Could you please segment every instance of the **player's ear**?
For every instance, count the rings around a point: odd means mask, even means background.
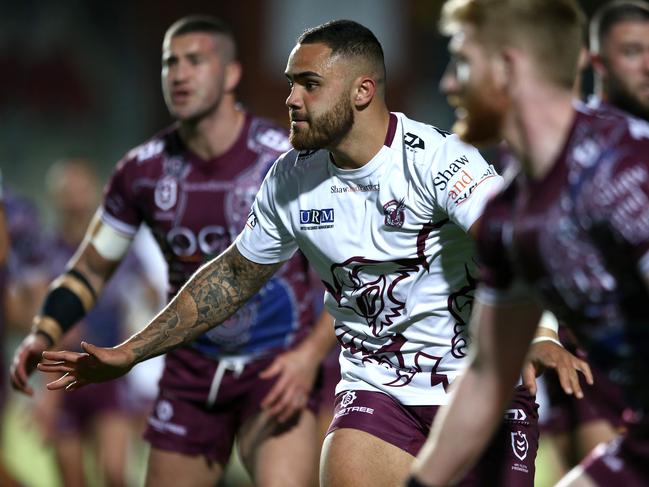
[[[232,61],[226,65],[225,69],[225,73],[224,92],[230,92],[234,91],[240,81],[242,73],[242,69],[241,64],[237,61]]]
[[[359,109],[369,105],[376,93],[376,81],[372,77],[366,76],[358,77],[354,83],[353,100],[354,105]]]
[[[504,88],[510,84],[512,74],[514,70],[514,61],[513,54],[507,50],[503,50],[502,52],[493,55],[492,72],[494,82],[497,88]]]

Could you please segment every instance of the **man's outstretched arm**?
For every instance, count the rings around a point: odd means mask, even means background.
[[[241,255],[234,244],[223,253],[199,269],[165,308],[142,330],[114,348],[101,348],[88,344],[81,344],[87,353],[61,352],[43,352],[45,360],[53,360],[54,364],[40,363],[38,369],[45,372],[64,372],[65,376],[47,385],[51,389],[76,389],[88,383],[109,380],[127,373],[135,364],[189,343],[208,330],[223,322],[232,315],[268,281],[282,263],[267,265],[254,263]]]
[[[476,303],[472,326],[475,331],[474,352],[468,369],[454,384],[451,402],[440,411],[435,420],[429,437],[413,465],[412,473],[421,484],[433,486],[449,485],[460,480],[465,473],[477,460],[500,422],[515,385],[520,376],[521,368],[541,314],[540,310],[527,304],[495,306]]]

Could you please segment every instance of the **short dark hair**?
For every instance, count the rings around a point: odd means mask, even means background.
[[[232,59],[236,59],[236,41],[233,30],[227,23],[220,19],[209,15],[190,15],[179,19],[172,24],[167,30],[164,37],[164,43],[176,36],[192,33],[205,33],[212,34],[224,37],[230,41],[232,50]]]
[[[385,70],[384,53],[381,44],[371,30],[359,23],[351,20],[334,20],[306,30],[297,39],[297,44],[309,44],[322,43],[329,47],[333,54],[339,54],[346,57],[353,57],[357,56],[365,58],[377,66],[380,70],[379,75],[385,78]]]
[[[599,53],[602,44],[612,27],[619,22],[630,21],[634,21],[649,22],[649,4],[641,0],[621,0],[611,2],[600,7],[595,13],[590,22],[590,48],[592,52]]]

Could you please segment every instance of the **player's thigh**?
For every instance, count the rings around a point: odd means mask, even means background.
[[[86,484],[85,474],[83,464],[84,447],[81,434],[62,434],[55,439],[54,444],[55,456],[58,465],[62,483],[67,487],[84,487]]]
[[[201,455],[189,455],[177,452],[163,450],[152,447],[150,450],[145,485],[149,487],[176,487],[181,485],[185,487],[214,487],[223,474],[223,466],[216,462],[212,461]]]
[[[94,426],[99,464],[104,473],[111,485],[118,485],[125,482],[127,458],[128,450],[131,439],[131,434],[132,424],[128,415],[119,411],[105,412],[97,417]]]
[[[292,420],[280,425],[271,417],[262,411],[248,419],[239,431],[238,440],[240,455],[245,466],[255,481],[256,487],[305,487],[317,485],[318,459],[320,445],[315,414],[311,410],[305,409]]]
[[[332,432],[326,437],[323,445],[320,472],[320,487],[392,487],[396,485],[401,485],[407,476],[414,457],[403,450],[366,432],[349,428],[342,428]]]

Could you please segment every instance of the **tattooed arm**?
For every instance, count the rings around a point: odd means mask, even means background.
[[[43,359],[55,361],[54,364],[40,363],[38,369],[45,372],[64,372],[64,376],[48,385],[49,389],[76,389],[88,383],[106,381],[123,375],[138,363],[191,342],[206,331],[223,322],[232,315],[268,281],[282,263],[267,265],[254,263],[241,255],[234,244],[223,253],[199,269],[165,308],[142,330],[117,347],[102,348],[86,343],[81,343],[86,353],[62,352],[44,352]]]

